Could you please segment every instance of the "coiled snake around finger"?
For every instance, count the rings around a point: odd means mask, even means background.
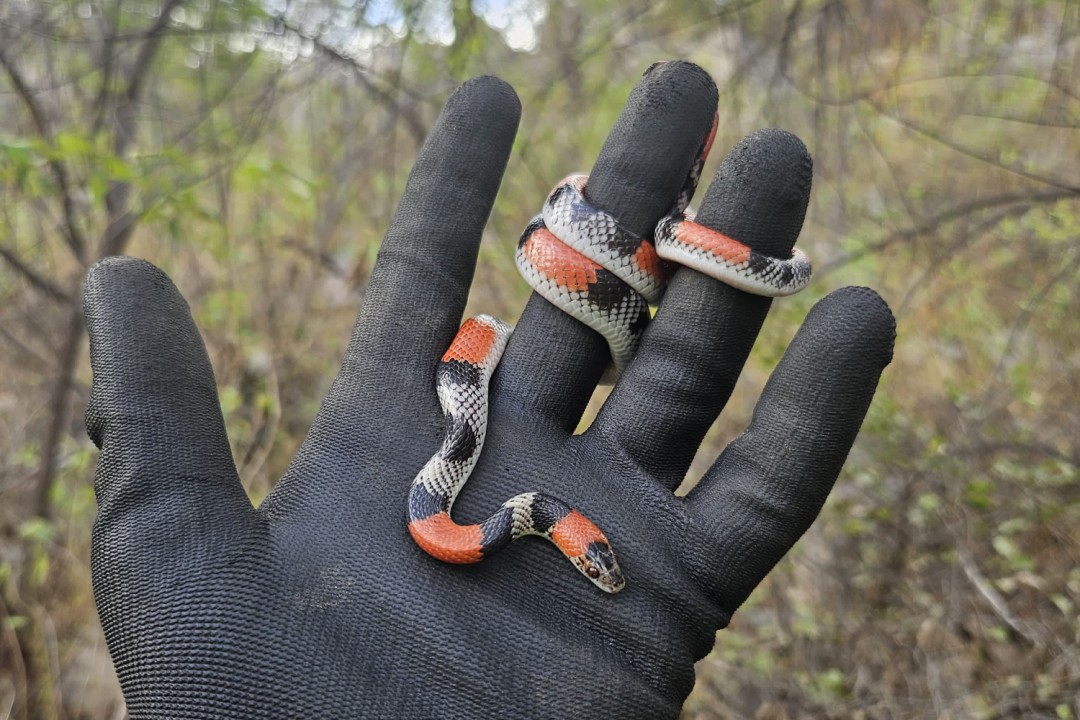
[[[738,241],[695,222],[687,207],[697,185],[717,128],[715,116],[712,129],[698,150],[690,172],[669,214],[658,222],[652,239],[625,230],[613,216],[591,205],[586,198],[587,175],[571,175],[557,184],[520,238],[516,254],[517,267],[532,287],[550,302],[603,335],[609,346],[612,362],[608,377],[617,377],[632,358],[650,317],[649,306],[659,303],[675,264],[689,267],[749,293],[773,297],[793,294],[807,285],[812,271],[807,257],[797,248],[789,259],[764,256]],[[408,530],[420,548],[437,559],[452,563],[477,563],[524,535],[538,535],[553,542],[581,572],[605,592],[616,593],[624,587],[624,578],[611,546],[601,529],[564,501],[539,493],[523,493],[505,502],[496,512],[479,524],[459,525],[450,518],[453,503],[479,459],[487,431],[488,385],[512,331],[509,324],[482,314],[465,322],[436,369],[437,394],[446,419],[445,440],[412,482],[408,503]]]

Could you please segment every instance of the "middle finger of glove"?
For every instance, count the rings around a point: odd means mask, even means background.
[[[717,103],[716,85],[705,71],[690,62],[673,61],[652,66],[635,87],[600,152],[584,192],[592,205],[613,215],[627,231],[647,236],[671,206],[681,188],[704,138],[711,130]],[[610,357],[601,336],[534,293],[531,297],[511,339],[494,381],[493,397],[517,407],[527,407],[569,432],[574,429]]]

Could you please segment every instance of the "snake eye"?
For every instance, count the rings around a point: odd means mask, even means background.
[[[590,578],[595,579],[600,576],[600,571],[594,566],[589,566],[586,571],[586,573]]]

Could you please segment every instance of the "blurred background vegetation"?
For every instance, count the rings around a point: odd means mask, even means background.
[[[121,252],[147,258],[167,270],[187,297],[210,350],[237,464],[254,500],[265,495],[303,437],[343,350],[378,244],[425,132],[454,86],[473,74],[495,73],[514,84],[523,101],[522,129],[484,243],[471,308],[515,319],[528,293],[512,266],[512,244],[554,179],[589,166],[632,85],[654,59],[693,59],[714,75],[721,89],[721,128],[706,178],[741,135],[767,125],[800,134],[815,157],[814,193],[801,241],[819,270],[809,293],[777,303],[732,402],[707,439],[688,484],[747,422],[759,389],[812,302],[838,286],[865,283],[882,293],[898,315],[899,346],[855,449],[821,519],[743,608],[700,667],[684,718],[1080,718],[1080,297],[1080,73],[1080,6],[1066,0],[778,0],[774,2],[677,0],[0,0],[0,454],[0,720],[123,718],[125,713],[94,611],[88,568],[95,452],[81,425],[90,376],[78,301],[82,274],[96,258]]]

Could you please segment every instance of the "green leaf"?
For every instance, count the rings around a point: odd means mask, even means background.
[[[11,615],[4,618],[4,624],[8,629],[15,630],[21,629],[27,626],[28,620],[25,616]]]
[[[38,544],[45,544],[51,540],[53,532],[53,526],[49,521],[37,517],[24,521],[19,528],[19,534],[22,539],[31,541]]]
[[[94,147],[91,141],[84,136],[73,132],[61,132],[56,135],[53,140],[53,144],[55,148],[59,153],[61,157],[81,157],[90,156],[94,151]]]

